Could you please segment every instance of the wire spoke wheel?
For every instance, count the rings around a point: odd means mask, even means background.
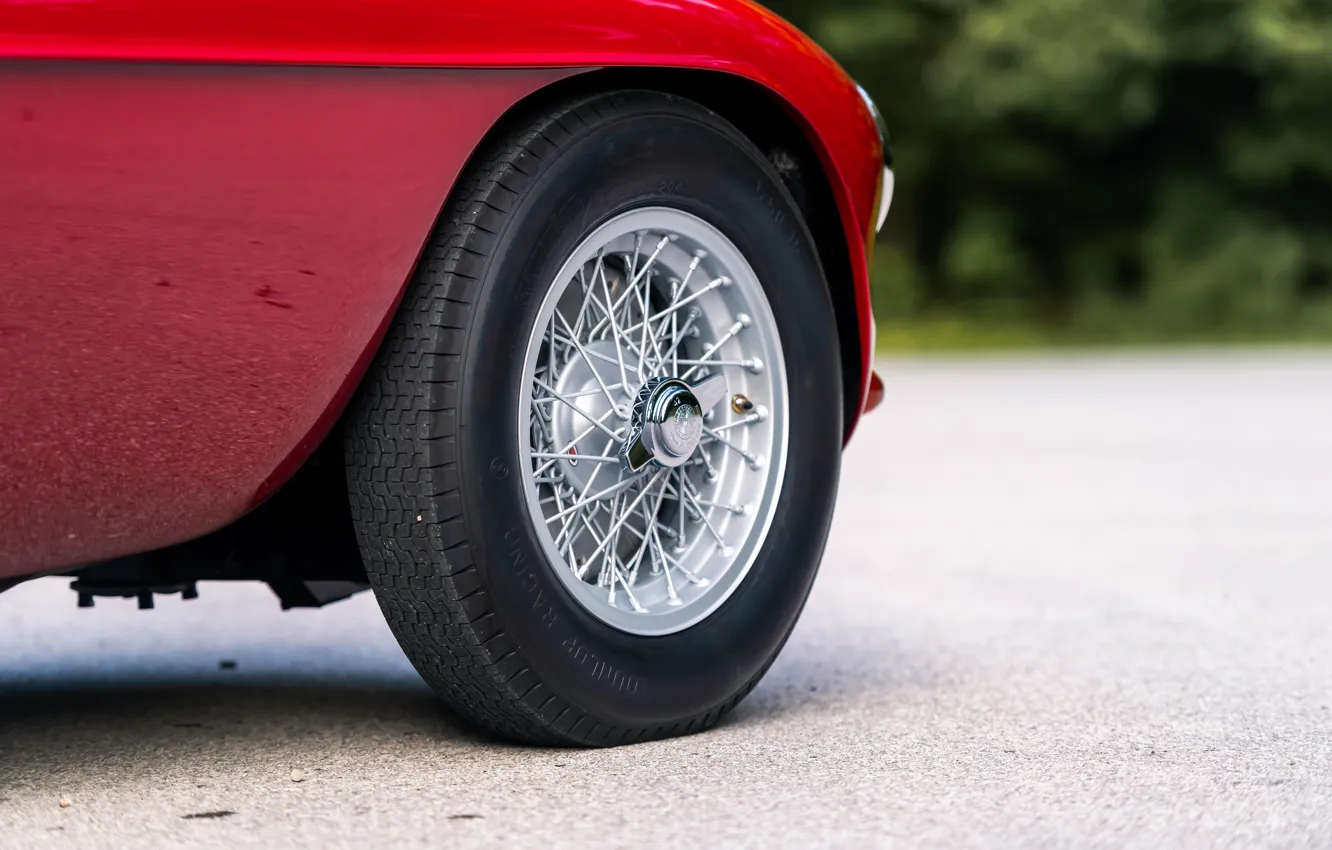
[[[841,459],[845,399],[836,316],[817,248],[797,202],[761,150],[722,117],[681,96],[634,90],[586,94],[528,115],[530,123],[490,142],[442,216],[363,390],[345,435],[352,514],[368,576],[392,630],[423,677],[456,710],[483,727],[523,741],[601,746],[687,734],[713,727],[757,684],[792,632],[817,574],[831,521]]]
[[[663,635],[686,629],[711,614],[741,583],[767,535],[785,469],[788,437],[786,371],[775,321],[763,287],[749,263],[725,235],[697,215],[655,206],[622,214],[599,228],[578,246],[555,278],[528,341],[525,368],[529,383],[518,412],[529,513],[552,565],[585,609],[614,628],[638,635]]]

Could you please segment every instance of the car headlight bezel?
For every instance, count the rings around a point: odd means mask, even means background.
[[[890,210],[894,195],[895,179],[889,134],[886,121],[873,99],[862,86],[857,86],[860,94],[874,120],[881,142],[883,165],[883,171],[878,197],[878,206],[875,224],[875,233],[881,232]]]

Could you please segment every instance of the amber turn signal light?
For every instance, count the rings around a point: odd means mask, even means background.
[[[864,412],[868,413],[876,409],[882,401],[884,394],[884,388],[882,380],[876,372],[872,372],[868,391],[864,408]]]

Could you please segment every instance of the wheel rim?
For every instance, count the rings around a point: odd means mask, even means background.
[[[776,322],[758,276],[738,248],[714,226],[680,209],[653,207],[626,212],[602,225],[574,250],[551,284],[528,340],[518,421],[528,513],[553,569],[585,610],[616,629],[639,635],[666,635],[691,627],[711,614],[742,584],[767,535],[784,478],[788,437],[786,373]]]

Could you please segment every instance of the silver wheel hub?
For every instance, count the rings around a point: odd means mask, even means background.
[[[623,214],[601,226],[577,247],[552,282],[528,341],[525,368],[529,387],[518,410],[528,511],[552,568],[582,607],[611,626],[638,635],[664,635],[688,628],[714,612],[741,584],[766,538],[783,481],[787,451],[787,390],[781,344],[766,293],[749,262],[726,236],[702,219],[675,209],[649,208]]]
[[[633,398],[620,392],[618,386],[619,379],[614,342],[600,341],[585,346],[589,356],[571,361],[555,385],[556,391],[570,403],[555,403],[548,412],[553,442],[560,447],[569,446],[567,459],[560,460],[558,466],[570,484],[579,488],[584,488],[597,464],[580,457],[601,455],[606,443],[605,435],[597,429],[585,434],[591,421],[603,421],[617,426],[630,418]],[[603,385],[614,388],[609,397],[599,389]]]

